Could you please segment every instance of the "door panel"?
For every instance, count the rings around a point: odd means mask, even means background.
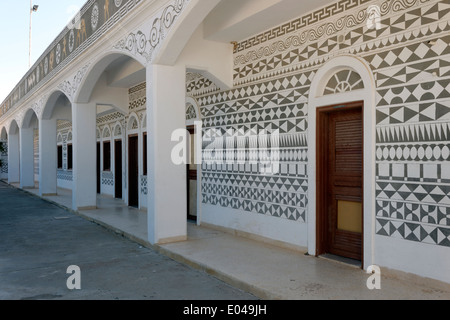
[[[139,207],[139,179],[138,174],[139,176],[138,169],[138,136],[130,136],[129,139],[128,150],[129,148],[129,162],[128,160],[129,167],[128,171],[129,181],[128,187],[129,191],[129,206],[135,207]]]
[[[329,178],[327,203],[328,211],[328,252],[357,260],[361,260],[362,232],[362,180],[363,158],[363,138],[362,115],[361,109],[333,112],[329,114],[329,126],[328,139],[329,143],[328,173]]]
[[[363,106],[360,102],[345,105],[326,107],[317,109],[317,222],[317,255],[328,253],[362,261],[363,207]]]

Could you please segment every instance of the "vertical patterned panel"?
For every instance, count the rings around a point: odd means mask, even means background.
[[[39,131],[40,130],[36,129],[34,131],[34,168],[35,180],[39,175]]]

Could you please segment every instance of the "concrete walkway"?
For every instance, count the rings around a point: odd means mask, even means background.
[[[296,300],[303,299],[394,299],[443,299],[450,300],[450,284],[401,273],[382,269],[381,290],[368,290],[366,283],[370,275],[357,267],[330,259],[307,256],[303,253],[241,237],[228,233],[188,223],[188,240],[184,242],[153,246],[147,242],[147,212],[127,207],[122,201],[103,196],[98,196],[98,210],[72,212],[125,236],[143,245],[154,249],[173,259],[205,271],[230,284],[264,299]],[[68,209],[71,205],[71,190],[59,190],[58,196],[44,198]],[[39,194],[37,189],[27,190],[33,194]]]

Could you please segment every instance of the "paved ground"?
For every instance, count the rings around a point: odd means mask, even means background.
[[[209,275],[174,261],[150,249],[142,247],[96,224],[87,221],[62,209],[19,190],[10,187],[0,182],[0,299],[5,300],[36,299],[62,299],[66,300],[79,299],[88,300],[107,299],[202,300],[227,300],[256,299],[255,296],[234,288]],[[81,270],[81,290],[70,291],[65,284],[70,275],[66,273],[70,265],[78,265]]]
[[[145,212],[128,208],[119,201],[101,196],[96,199],[100,209],[75,213],[60,208],[71,204],[71,191],[58,190],[58,195],[44,202],[34,195],[38,190],[21,191],[0,183],[0,299],[108,299],[221,300],[256,299],[245,292],[249,292],[262,299],[279,300],[428,300],[437,299],[450,300],[450,284],[381,268],[381,290],[369,290],[366,285],[369,275],[360,268],[322,257],[318,258],[307,256],[300,252],[206,227],[188,223],[188,240],[183,242],[152,246],[147,241],[147,217]],[[82,290],[73,292],[66,289],[67,267],[73,264],[80,266],[82,274]],[[227,286],[219,279],[234,287]]]

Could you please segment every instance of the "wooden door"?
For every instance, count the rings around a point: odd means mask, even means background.
[[[114,173],[115,179],[115,198],[120,199],[122,199],[122,140],[116,140],[115,142],[114,151],[115,175]]]
[[[319,142],[322,146],[318,148],[319,170],[323,171],[319,174],[318,185],[319,196],[318,211],[322,215],[317,222],[322,224],[321,242],[320,246],[322,253],[329,253],[357,260],[362,260],[363,207],[363,127],[362,105],[337,106],[319,115]]]
[[[138,135],[130,136],[129,137],[128,149],[129,151],[129,157],[128,166],[129,164],[128,173],[128,186],[129,194],[128,202],[129,206],[135,207],[139,207],[139,189],[138,156]]]

